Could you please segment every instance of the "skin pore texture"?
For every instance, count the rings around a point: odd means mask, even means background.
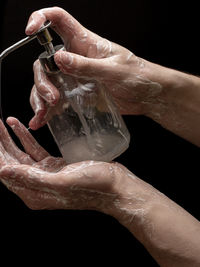
[[[153,187],[134,175],[126,167],[114,162],[110,163],[90,161],[76,163],[69,165],[61,158],[53,157],[39,145],[29,132],[17,119],[10,117],[7,122],[22,143],[25,153],[16,147],[3,123],[0,120],[0,179],[3,184],[20,197],[29,208],[37,210],[42,209],[69,209],[96,210],[112,216],[128,229],[144,246],[160,265],[168,267],[179,266],[183,267],[200,266],[200,223],[190,214]],[[200,96],[198,97],[200,85],[199,78],[157,65],[135,56],[132,52],[93,33],[86,29],[68,13],[59,7],[47,8],[35,12],[31,15],[25,32],[29,35],[37,31],[47,19],[52,22],[52,27],[62,38],[66,51],[62,50],[55,53],[55,62],[63,73],[101,82],[110,93],[122,114],[139,115],[145,115],[153,119],[166,128],[200,146],[199,121]],[[31,129],[37,129],[46,123],[51,108],[59,102],[59,92],[44,73],[38,61],[34,65],[34,85],[29,99],[35,115],[30,122]]]

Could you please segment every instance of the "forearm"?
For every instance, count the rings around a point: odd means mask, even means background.
[[[165,128],[171,131],[196,145],[200,146],[200,78],[181,72],[171,69],[167,68],[145,61],[144,75],[151,81],[155,82],[160,85],[160,92],[153,98],[150,96],[144,103],[146,111],[146,115],[154,120],[160,124]]]
[[[109,213],[112,215],[132,233],[145,247],[157,262],[160,266],[171,267],[175,266],[182,267],[200,266],[200,223],[186,211],[154,188],[136,177],[127,176],[123,178],[123,186],[120,182],[119,191],[119,196],[115,201],[111,212]]]
[[[191,267],[200,266],[200,223],[192,216],[180,207],[174,203],[170,203],[170,200],[162,204],[162,199],[160,203],[151,203],[148,211],[146,217],[146,221],[147,227],[144,231],[143,243],[146,248],[155,259],[161,266],[169,267],[178,266],[187,267]]]

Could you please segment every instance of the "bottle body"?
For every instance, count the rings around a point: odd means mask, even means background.
[[[128,148],[130,140],[130,136],[125,124],[118,110],[113,102],[111,97],[103,86],[103,85],[93,80],[86,80],[66,75],[59,71],[55,73],[47,73],[47,74],[52,82],[60,91],[60,99],[57,105],[51,109],[48,115],[48,126],[59,148],[62,155],[67,163],[72,163],[86,160],[111,161],[122,153]]]

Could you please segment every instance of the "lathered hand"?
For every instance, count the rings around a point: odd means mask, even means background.
[[[47,8],[34,12],[30,17],[26,30],[26,34],[31,34],[37,31],[47,19],[52,22],[52,27],[61,37],[64,42],[65,47],[67,51],[58,51],[55,55],[55,62],[63,73],[83,78],[96,80],[102,83],[112,95],[122,114],[145,114],[145,101],[148,101],[160,93],[161,88],[159,84],[151,81],[144,72],[146,61],[136,56],[127,49],[99,36],[83,27],[79,22],[63,9],[55,7],[53,8]],[[46,123],[46,114],[49,107],[56,104],[59,98],[59,92],[52,84],[44,73],[39,62],[37,60],[34,65],[35,80],[35,84],[32,90],[30,101],[35,114],[34,118],[30,122],[29,126],[33,129],[37,129]]]

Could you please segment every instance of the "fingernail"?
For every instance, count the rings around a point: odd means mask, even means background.
[[[30,35],[31,34],[34,32],[35,21],[33,20],[31,20],[28,24],[25,30],[26,34]]]
[[[38,124],[39,124],[36,118],[34,116],[29,123],[29,129],[33,130],[37,130],[39,128]]]

